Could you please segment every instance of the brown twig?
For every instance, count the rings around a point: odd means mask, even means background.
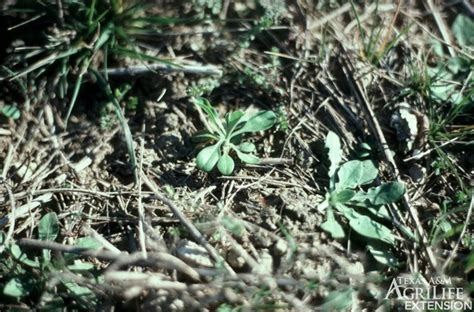
[[[114,261],[123,256],[128,256],[128,253],[122,252],[118,254],[115,252],[104,250],[96,250],[61,244],[55,242],[49,241],[40,240],[23,238],[17,241],[17,245],[23,247],[39,249],[44,249],[75,254],[86,257],[93,257],[101,260],[110,261]]]
[[[294,163],[293,159],[287,158],[262,158],[258,164],[259,165],[291,165]]]
[[[118,253],[113,251],[103,250],[97,250],[61,244],[55,242],[32,239],[21,239],[16,242],[20,246],[30,248],[51,250],[75,254],[85,257],[93,257],[102,260],[114,262],[111,266],[108,267],[107,271],[113,271],[127,265],[138,264],[153,267],[161,267],[168,269],[177,270],[187,275],[194,280],[199,281],[199,274],[193,269],[181,260],[167,253],[157,252],[149,253],[145,258],[141,252],[139,253],[129,254],[125,252]]]

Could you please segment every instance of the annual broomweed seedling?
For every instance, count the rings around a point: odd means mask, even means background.
[[[271,111],[262,111],[250,116],[241,111],[232,112],[227,114],[224,120],[220,119],[216,111],[206,99],[202,98],[198,98],[194,101],[197,106],[207,117],[206,124],[207,130],[197,133],[194,138],[195,142],[200,142],[202,143],[215,142],[211,145],[206,147],[199,152],[196,159],[197,167],[205,172],[209,172],[217,165],[218,170],[224,175],[229,175],[233,172],[235,164],[233,159],[230,154],[235,152],[238,158],[242,161],[249,164],[257,164],[261,161],[258,157],[252,154],[256,149],[255,144],[248,142],[242,142],[242,136],[246,133],[256,132],[266,130],[272,127],[277,122],[277,117],[275,113]]]
[[[384,183],[377,187],[370,188],[366,191],[358,190],[362,186],[372,183],[378,177],[378,170],[371,160],[351,160],[340,165],[342,161],[342,151],[339,136],[329,131],[324,144],[329,151],[328,155],[330,162],[329,174],[330,180],[329,189],[325,199],[318,207],[319,211],[326,210],[326,221],[321,225],[322,229],[330,233],[333,238],[345,238],[345,232],[342,225],[337,221],[335,211],[346,219],[350,228],[367,239],[367,248],[377,261],[386,265],[394,265],[397,261],[391,253],[389,247],[395,245],[395,237],[389,227],[382,223],[392,223],[391,217],[384,206],[396,202],[403,196],[405,189],[403,184],[396,182]]]

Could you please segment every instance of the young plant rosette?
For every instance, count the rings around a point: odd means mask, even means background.
[[[212,171],[216,165],[220,173],[224,175],[231,175],[236,165],[232,156],[234,152],[242,162],[249,164],[257,164],[261,161],[258,157],[252,154],[256,149],[255,145],[250,142],[242,142],[242,137],[244,134],[266,130],[272,127],[277,121],[277,117],[275,113],[271,111],[260,111],[253,115],[249,115],[241,111],[236,111],[226,114],[224,120],[220,119],[216,111],[209,102],[209,101],[203,98],[196,98],[195,103],[198,108],[207,118],[205,122],[207,130],[198,132],[193,138],[196,143],[214,143],[200,150],[196,158],[196,163],[198,168],[206,172]]]

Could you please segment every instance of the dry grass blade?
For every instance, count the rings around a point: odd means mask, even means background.
[[[228,273],[234,276],[235,272],[234,271],[219,254],[216,250],[198,230],[193,224],[180,210],[174,203],[165,197],[161,195],[158,188],[155,183],[148,178],[143,172],[142,174],[142,178],[144,182],[154,193],[155,198],[159,200],[169,207],[175,215],[180,221],[189,231],[193,238],[206,249],[215,261],[222,264]]]
[[[9,220],[9,228],[5,238],[0,247],[0,254],[2,254],[5,249],[5,246],[7,246],[12,238],[15,229],[16,213],[16,204],[14,196],[9,186],[5,183],[4,183],[10,200],[11,212],[11,214]]]
[[[143,65],[129,66],[125,68],[110,68],[106,70],[107,75],[112,76],[131,76],[149,73],[152,72],[162,72],[167,73],[180,72],[193,74],[210,75],[222,76],[223,72],[219,67],[212,65],[190,64],[184,64],[176,65],[172,66],[167,64],[161,63],[157,63],[155,64],[149,64]]]
[[[456,56],[456,52],[454,51],[452,42],[451,37],[444,21],[441,16],[440,12],[434,4],[432,0],[425,0],[425,4],[430,10],[433,15],[434,18],[442,36],[447,45],[448,50],[452,58]]]
[[[441,270],[444,273],[457,254],[457,252],[462,241],[471,222],[472,222],[471,218],[474,205],[474,193],[472,196],[471,194],[471,199],[468,210],[465,222],[462,229],[457,241],[454,247],[451,251],[449,255],[443,264]]]
[[[46,203],[51,201],[53,197],[53,193],[47,193],[33,199],[33,200],[28,203],[18,207],[16,207],[15,212],[11,212],[5,216],[3,216],[0,220],[0,228],[4,227],[12,218],[16,219],[25,217],[32,213],[33,209],[37,208]]]

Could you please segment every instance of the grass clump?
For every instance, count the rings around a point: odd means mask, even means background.
[[[21,16],[17,25],[9,30],[15,30],[19,35],[16,42],[23,42],[11,51],[8,57],[9,69],[4,79],[14,80],[28,75],[28,78],[36,80],[46,76],[49,81],[49,87],[61,99],[70,97],[66,118],[68,120],[78,96],[84,76],[94,70],[105,70],[112,61],[119,63],[131,58],[141,61],[164,62],[163,60],[147,53],[141,43],[148,39],[159,34],[161,27],[175,23],[178,19],[149,15],[145,16],[145,11],[149,8],[145,4],[126,1],[112,0],[98,0],[80,1],[66,0],[62,1],[62,7],[58,7],[57,1],[19,1],[6,12],[13,16]],[[37,29],[41,29],[39,35]]]

